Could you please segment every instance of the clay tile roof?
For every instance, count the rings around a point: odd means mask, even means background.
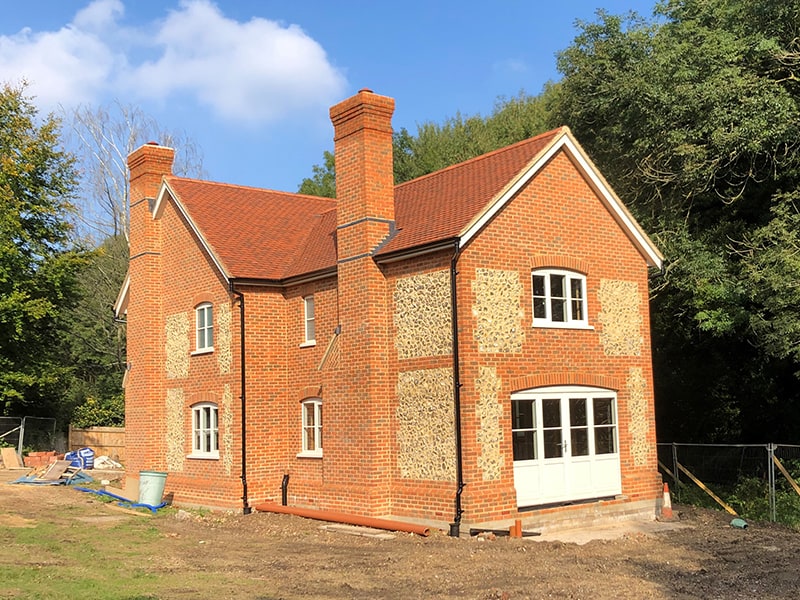
[[[310,248],[306,248],[313,227],[326,219],[319,217],[336,206],[332,199],[174,177],[167,177],[166,182],[188,214],[198,231],[221,264],[229,277],[280,280],[290,275],[290,266],[302,256],[302,265],[314,269],[324,262],[335,266],[335,254],[326,259],[319,258],[321,253],[330,253],[330,247],[326,247],[323,240],[315,239]]]
[[[286,275],[295,276],[312,273],[335,266],[337,253],[335,235],[337,220],[336,210],[332,209],[315,217],[308,229],[308,236],[304,244],[298,252]]]
[[[336,267],[336,221],[335,200],[282,192],[174,177],[166,177],[166,183],[229,278],[280,280]],[[395,215],[398,232],[380,251],[380,255],[406,250],[454,238],[500,194],[563,130],[557,129],[402,184],[395,187]]]
[[[378,254],[386,254],[456,237],[523,169],[563,130],[557,129],[396,186],[395,191],[396,225],[400,231]]]

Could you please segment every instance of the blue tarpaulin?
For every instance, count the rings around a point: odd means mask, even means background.
[[[49,480],[41,479],[38,475],[32,474],[26,475],[7,483],[14,484],[45,485],[67,485],[84,484],[92,482],[93,478],[89,475],[82,472],[78,472],[68,478],[62,478],[54,480]]]
[[[151,512],[156,513],[158,509],[165,507],[168,503],[164,502],[157,505],[153,505],[135,502],[107,491],[81,487],[73,488],[77,491],[89,493],[93,493],[97,495],[107,496],[122,501],[117,503],[120,506],[128,508],[148,508]]]

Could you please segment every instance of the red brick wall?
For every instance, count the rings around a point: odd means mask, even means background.
[[[395,383],[389,370],[391,346],[389,334],[391,320],[385,277],[369,255],[389,233],[394,217],[391,128],[394,100],[361,90],[358,95],[332,107],[331,116],[335,129],[335,148],[337,175],[338,321],[341,326],[340,359],[324,392],[324,482],[322,494],[339,508],[372,515],[386,514],[391,508],[390,495],[393,459],[387,441],[393,438],[393,417],[391,406]]]
[[[533,386],[581,383],[617,388],[623,493],[631,499],[656,499],[660,491],[656,468],[646,264],[564,154],[556,156],[465,248],[458,264],[458,281],[465,489],[463,503],[467,522],[516,515],[511,445],[510,393]],[[394,337],[392,289],[399,276],[449,268],[450,251],[380,268],[369,256],[360,256],[388,232],[388,223],[358,222],[358,210],[394,217],[385,211],[385,186],[379,185],[373,198],[343,199],[339,233],[339,275],[282,289],[242,285],[246,305],[248,486],[250,504],[279,499],[283,473],[290,473],[289,503],[371,514],[452,520],[455,483],[401,479],[397,464],[397,384],[400,371],[452,367],[451,355],[398,360]],[[170,202],[157,222],[137,198],[151,194],[159,178],[146,175],[147,188],[138,187],[132,204],[131,300],[128,315],[128,345],[132,368],[126,395],[130,470],[166,468],[166,390],[180,387],[184,394],[186,454],[191,450],[191,405],[201,400],[220,402],[226,385],[232,390],[233,440],[228,461],[186,459],[181,470],[169,474],[166,487],[179,503],[235,508],[241,506],[241,446],[239,305],[186,223]],[[515,271],[523,284],[522,299],[524,342],[521,352],[481,353],[474,339],[473,284],[478,268]],[[194,346],[194,308],[201,299],[220,306],[231,305],[233,364],[229,373],[220,373],[216,353],[190,356],[188,377],[166,379],[164,318],[180,312],[190,313],[192,350]],[[590,330],[532,329],[530,269],[543,261],[586,271]],[[636,282],[642,299],[644,344],[641,356],[605,356],[600,338],[598,290],[601,278]],[[500,380],[505,462],[499,481],[483,482],[478,456],[475,379],[481,366],[494,366]],[[386,179],[386,144],[392,142],[385,126],[372,123],[370,127],[337,132],[337,173],[343,184],[357,190],[369,181]],[[647,385],[649,458],[646,465],[635,468],[630,458],[626,382],[630,367],[641,367]],[[323,458],[301,458],[301,400],[318,394],[323,400]],[[316,345],[303,347],[303,296],[316,297]],[[362,154],[372,158],[365,163],[348,179],[349,161]],[[332,349],[326,364],[320,364],[330,345]],[[381,103],[384,120],[391,115]],[[220,438],[224,415],[220,409]]]
[[[564,152],[557,155],[496,217],[465,249],[458,263],[459,326],[464,334],[460,339],[463,426],[466,519],[507,516],[515,512],[512,453],[510,439],[511,423],[510,396],[512,392],[540,385],[580,384],[617,387],[622,478],[622,492],[632,500],[655,499],[660,493],[657,467],[649,327],[647,269],[644,260],[574,167]],[[475,332],[476,324],[472,309],[472,282],[478,267],[517,271],[523,284],[522,304],[525,339],[521,353],[481,353],[468,332]],[[594,330],[532,328],[531,269],[539,256],[548,256],[545,262],[552,263],[554,257],[563,257],[562,268],[587,267],[588,316]],[[641,356],[606,356],[599,338],[602,326],[597,320],[600,309],[598,294],[601,278],[637,282],[643,314],[642,334],[644,338]],[[505,432],[506,458],[501,481],[483,483],[476,461],[481,449],[475,444],[477,426],[475,381],[481,364],[495,367],[502,382],[500,397],[507,403],[502,412],[501,429]],[[631,367],[641,367],[646,381],[649,457],[646,466],[635,468],[631,460],[626,381]]]
[[[189,355],[188,373],[186,377],[168,377],[163,364],[161,368],[164,377],[162,406],[166,405],[167,390],[181,390],[184,401],[183,412],[184,456],[192,452],[192,406],[200,402],[215,402],[218,407],[220,460],[186,458],[180,471],[170,471],[166,483],[166,492],[174,494],[175,502],[220,507],[241,507],[242,486],[239,477],[241,473],[241,430],[239,360],[239,308],[224,279],[216,269],[186,221],[170,200],[164,207],[159,221],[164,232],[161,289],[164,318],[182,313],[189,318],[189,351],[196,351],[196,333],[195,309],[200,303],[209,302],[213,305],[214,333],[214,352]],[[223,338],[219,320],[222,307],[228,305],[231,310],[231,338],[230,343],[233,359],[229,373],[221,373],[218,354],[223,351]],[[223,429],[225,410],[223,403],[226,386],[230,388],[234,438],[231,451],[232,464],[226,469]],[[162,442],[158,456],[159,463],[167,468],[166,443]]]

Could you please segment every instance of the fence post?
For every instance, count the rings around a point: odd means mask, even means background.
[[[768,443],[767,446],[768,473],[769,495],[770,518],[772,522],[776,522],[776,487],[775,476],[774,451],[777,445],[772,443]]]
[[[675,442],[672,442],[672,449],[673,471],[675,478],[675,487],[678,501],[681,502],[681,489],[679,475],[677,451],[677,447]]]
[[[19,436],[18,441],[18,454],[21,458],[23,455],[23,443],[24,439],[25,425],[27,417],[22,417]]]

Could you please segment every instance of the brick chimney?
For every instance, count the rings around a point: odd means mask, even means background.
[[[334,128],[337,205],[338,250],[340,259],[372,252],[394,230],[394,188],[391,120],[395,104],[392,98],[378,95],[369,90],[363,89],[356,95],[330,108],[330,115]]]
[[[165,348],[164,317],[161,296],[162,277],[161,248],[161,222],[152,218],[152,208],[164,176],[171,174],[174,153],[173,149],[149,143],[132,152],[128,157],[130,184],[130,252],[129,267],[130,283],[127,316],[127,358],[130,370],[125,391],[126,407],[126,438],[129,442],[127,473],[135,480],[140,470],[156,469],[164,470],[166,462],[162,443],[166,435],[166,424],[162,415],[165,398]]]
[[[144,252],[155,250],[155,245],[161,245],[156,238],[154,225],[151,213],[152,206],[164,176],[172,174],[172,168],[175,151],[171,148],[161,146],[153,142],[149,142],[128,155],[128,163],[130,183],[130,200],[131,218],[130,227],[131,231],[130,240],[131,244],[130,253],[132,257]]]
[[[324,386],[325,418],[325,481],[335,489],[340,485],[359,490],[349,494],[348,503],[357,512],[378,516],[392,513],[389,500],[394,470],[394,456],[385,450],[387,441],[394,438],[394,385],[390,377],[389,358],[393,349],[389,336],[391,318],[386,279],[373,257],[374,252],[394,231],[394,191],[391,120],[395,100],[362,89],[358,94],[332,107],[330,113],[334,128],[337,199],[337,277],[339,318],[341,327],[339,369]]]

